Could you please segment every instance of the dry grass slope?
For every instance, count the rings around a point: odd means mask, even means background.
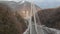
[[[51,28],[60,29],[60,6],[59,8],[47,9],[42,10],[38,12],[39,18],[42,24],[46,26]]]
[[[22,34],[26,30],[27,27],[26,27],[26,25],[23,19],[20,15],[18,17],[17,14],[14,15],[14,11],[10,7],[8,7],[9,6],[3,3],[0,3],[0,34]],[[19,18],[18,18],[19,17]]]

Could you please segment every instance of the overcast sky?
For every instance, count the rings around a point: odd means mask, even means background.
[[[44,9],[45,8],[54,8],[60,6],[60,0],[33,0],[35,2],[35,4],[36,4],[42,8]],[[32,0],[26,0],[31,2]],[[19,0],[13,0],[16,1],[21,1]]]
[[[60,7],[60,0],[35,0],[36,4],[39,6],[44,9],[45,8],[53,8]]]
[[[45,8],[51,8],[60,6],[60,0],[34,0],[35,4],[36,4],[42,8],[44,9]],[[10,1],[14,1],[18,2],[22,0],[8,0]],[[29,1],[31,2],[31,0],[26,0]]]

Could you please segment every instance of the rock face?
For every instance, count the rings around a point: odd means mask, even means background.
[[[8,4],[10,3],[5,4],[4,2],[0,2],[0,34],[23,34],[24,30],[25,31],[27,27],[25,23],[23,18],[15,12],[17,11],[12,9],[14,8],[11,8]],[[7,2],[8,2],[8,1],[7,0]],[[11,5],[12,7],[12,4]]]
[[[60,6],[59,8],[47,9],[42,10],[38,12],[37,12],[40,20],[42,24],[43,25],[44,25],[50,28],[60,29]]]
[[[31,3],[26,1],[22,2],[18,2],[17,8],[17,12],[25,19],[29,19],[27,18],[31,17],[31,13],[30,15],[31,9]],[[38,6],[34,4],[37,11],[39,11],[41,8]]]

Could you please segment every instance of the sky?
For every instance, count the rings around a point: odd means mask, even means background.
[[[36,2],[35,3],[39,6],[44,9],[47,8],[55,8],[60,6],[60,0],[36,0]]]
[[[52,8],[59,7],[60,5],[60,0],[32,0],[36,3],[35,4],[44,9],[47,8]],[[18,2],[22,0],[8,0],[10,1],[14,1]],[[32,1],[30,0],[25,0],[30,2]]]
[[[60,5],[60,0],[33,0],[35,3],[37,5],[43,9],[48,8],[52,8],[59,7]],[[31,2],[31,0],[26,0],[29,1]],[[17,1],[18,0],[16,0],[16,1]]]

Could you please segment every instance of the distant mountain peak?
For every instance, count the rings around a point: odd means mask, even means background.
[[[30,3],[31,2],[25,1],[21,1],[17,3],[20,4]]]
[[[22,9],[23,8],[27,9],[31,9],[31,2],[25,1],[20,1],[19,3],[18,1],[18,6],[17,7]],[[41,9],[38,5],[34,4],[37,9]]]

